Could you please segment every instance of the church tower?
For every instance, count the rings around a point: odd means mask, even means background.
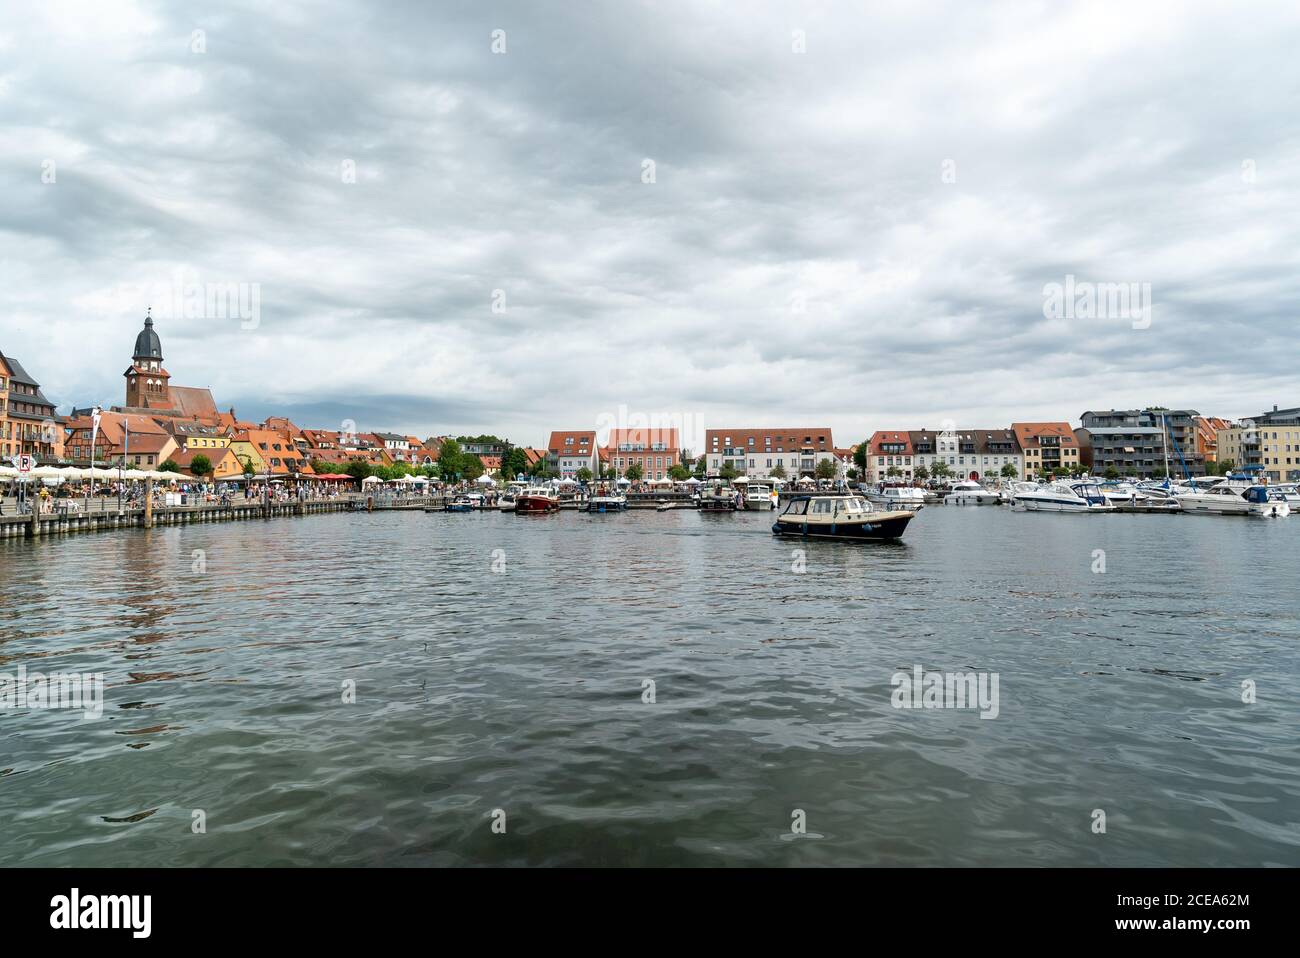
[[[160,339],[154,330],[151,315],[147,314],[144,325],[136,340],[131,366],[124,374],[126,381],[126,407],[133,408],[168,410],[173,407],[168,383],[170,376],[163,367]]]

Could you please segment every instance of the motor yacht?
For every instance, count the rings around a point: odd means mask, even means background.
[[[953,484],[950,491],[943,499],[944,505],[996,505],[1001,501],[998,493],[987,489],[977,482],[972,480],[962,480]]]
[[[1058,481],[1045,485],[1034,485],[1032,489],[1017,489],[1012,500],[1013,506],[1024,511],[1040,511],[1078,513],[1109,512],[1115,511],[1115,506],[1108,502],[1096,483],[1079,481],[1073,482]]]

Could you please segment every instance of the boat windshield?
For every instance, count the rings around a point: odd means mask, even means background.
[[[808,499],[793,499],[787,505],[782,515],[802,515],[806,513],[808,505]]]

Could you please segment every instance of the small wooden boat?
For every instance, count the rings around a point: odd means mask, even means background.
[[[819,537],[854,540],[887,540],[901,537],[907,525],[915,516],[915,512],[903,510],[879,510],[867,499],[854,496],[825,496],[810,495],[791,497],[772,527],[773,534],[806,537]]]

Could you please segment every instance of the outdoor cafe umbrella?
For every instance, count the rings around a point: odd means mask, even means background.
[[[697,485],[701,484],[701,480],[692,476],[682,482],[685,485]]]
[[[383,482],[378,476],[368,476],[362,480],[362,485],[368,485]]]
[[[481,485],[495,485],[495,481],[489,476],[487,474],[483,474],[474,481]]]
[[[620,477],[617,481],[617,485],[630,485],[631,481],[625,477]]]
[[[34,479],[61,479],[65,478],[59,470],[53,467],[45,466],[39,466],[27,472],[27,476]]]
[[[0,478],[9,479],[17,478],[20,475],[17,469],[11,467],[0,465]]]

